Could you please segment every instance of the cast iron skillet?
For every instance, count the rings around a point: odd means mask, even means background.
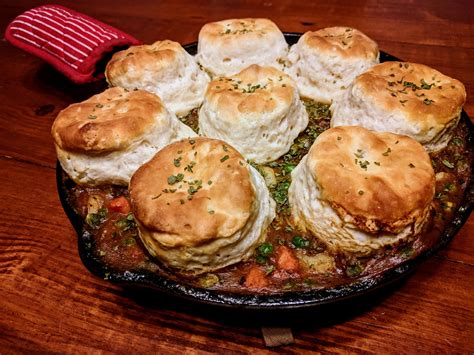
[[[394,283],[415,270],[417,266],[443,248],[450,242],[468,218],[474,206],[474,183],[472,178],[469,182],[462,201],[453,219],[446,227],[437,244],[414,258],[401,263],[396,268],[390,269],[380,274],[358,279],[351,283],[326,289],[317,290],[285,292],[278,294],[242,294],[199,288],[171,280],[159,274],[144,271],[136,272],[125,271],[119,272],[110,269],[94,256],[92,235],[83,228],[83,220],[73,209],[67,200],[67,190],[72,186],[67,186],[62,177],[63,171],[58,161],[56,171],[57,185],[61,203],[78,236],[78,247],[81,260],[88,270],[94,275],[125,286],[135,286],[151,288],[169,295],[206,305],[255,310],[289,309],[322,306],[344,301],[379,289],[390,284]],[[474,133],[474,127],[468,115],[463,111],[461,119],[466,123],[469,129],[467,144],[469,150],[473,151]],[[301,34],[297,33],[285,33],[285,38],[290,45],[296,43]],[[380,61],[397,61],[398,59],[386,53],[380,52]],[[192,55],[196,54],[197,48],[197,43],[192,43],[183,47]]]

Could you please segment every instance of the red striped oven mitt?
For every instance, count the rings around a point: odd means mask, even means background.
[[[140,43],[137,39],[115,28],[83,14],[58,5],[45,5],[28,10],[14,19],[7,28],[5,38],[12,44],[43,59],[76,83],[84,83],[93,81],[103,77],[103,73],[96,73],[96,65],[105,55],[119,49]]]

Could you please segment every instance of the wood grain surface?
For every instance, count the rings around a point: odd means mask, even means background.
[[[84,99],[104,88],[105,82],[81,86],[75,86],[42,61],[19,50],[2,39],[0,71],[0,353],[31,352],[93,352],[98,351],[128,353],[146,352],[177,353],[329,352],[418,353],[472,353],[474,349],[474,222],[473,215],[449,246],[425,263],[407,280],[368,297],[320,310],[257,314],[243,311],[225,311],[193,305],[152,292],[126,289],[95,277],[86,270],[78,256],[76,235],[62,209],[56,192],[55,175],[56,158],[49,129],[58,112],[70,104]],[[472,0],[456,1],[427,0],[349,1],[236,0],[232,1],[108,1],[54,1],[117,27],[148,43],[160,39],[172,39],[184,44],[196,41],[201,26],[207,22],[232,17],[269,17],[284,31],[303,32],[333,25],[346,25],[358,28],[378,42],[381,49],[405,60],[424,63],[462,81],[469,96],[464,110],[474,118],[474,4]],[[261,327],[292,327],[295,343],[279,348],[266,349],[262,340]],[[0,1],[0,28],[4,29],[20,13],[43,2],[39,1]]]

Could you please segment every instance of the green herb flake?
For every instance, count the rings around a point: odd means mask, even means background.
[[[182,158],[183,157],[179,157],[175,159],[174,160],[173,162],[175,167],[180,167]]]
[[[266,268],[265,273],[266,275],[270,275],[275,269],[275,266],[274,265],[270,265],[270,266]]]
[[[208,210],[208,213],[212,215],[216,212],[213,210]]]
[[[430,104],[434,102],[435,101],[427,98],[426,97],[423,101],[424,104],[427,105],[432,105]]]
[[[414,253],[414,249],[410,246],[406,246],[400,250],[400,255],[405,258],[407,258],[411,257]]]
[[[359,190],[358,193],[359,195],[363,195],[364,193],[364,191],[363,190]]]
[[[367,168],[370,163],[370,162],[366,160],[367,161],[359,161],[359,163],[360,167],[366,171],[367,171]]]
[[[355,265],[348,266],[346,269],[346,275],[350,277],[354,277],[359,275],[362,273],[363,269],[359,264],[355,264]]]
[[[88,119],[95,119],[98,117],[95,115],[88,115]]]
[[[446,183],[444,186],[443,190],[447,192],[453,191],[457,188],[456,187],[453,183]]]
[[[267,263],[268,259],[268,258],[259,254],[256,257],[256,262],[259,264],[263,265]]]
[[[116,221],[114,224],[115,227],[123,231],[125,231],[133,228],[136,227],[136,224],[132,213],[129,213],[127,216]]]
[[[169,185],[172,185],[176,183],[177,181],[177,177],[174,175],[172,175],[168,177],[167,181]]]
[[[212,180],[210,180],[206,183],[209,185],[212,185],[213,181],[212,183]]]
[[[220,160],[222,162],[223,162],[229,159],[229,155],[227,155],[223,156]]]
[[[292,172],[296,166],[292,164],[285,164],[282,169],[286,174],[287,172],[287,174]]]
[[[389,156],[390,152],[391,154],[391,149],[389,146],[386,151],[383,153],[381,154],[384,156]]]
[[[374,161],[374,163],[375,165],[380,166],[380,162]]]
[[[122,244],[126,246],[131,246],[136,244],[136,240],[132,237],[128,238],[126,238],[122,240]]]
[[[445,159],[443,160],[442,161],[443,165],[444,165],[450,169],[454,169],[455,167],[455,165],[449,161]]]
[[[86,216],[86,220],[85,220],[88,225],[93,228],[98,228],[105,220],[107,216],[107,209],[105,208],[101,208],[96,212],[98,213],[90,213]]]
[[[462,146],[464,143],[463,139],[459,137],[455,137],[451,140],[452,144],[453,144],[457,146]]]
[[[432,86],[436,85],[434,83],[430,84],[426,83],[424,79],[421,79],[421,88],[426,90],[430,90]]]
[[[408,165],[410,168],[415,168],[415,165],[411,163]]]

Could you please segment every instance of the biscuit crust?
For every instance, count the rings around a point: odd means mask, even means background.
[[[268,19],[262,18],[245,18],[241,19],[231,19],[204,24],[199,34],[197,60],[211,75],[232,75],[240,71],[253,64],[268,65],[281,68],[281,62],[285,58],[288,52],[288,46],[282,33],[275,23]]]
[[[360,59],[375,60],[378,56],[378,52],[379,52],[377,43],[360,31],[349,27],[337,26],[339,27],[333,27],[325,28],[315,31],[310,31],[305,33],[300,40],[307,47],[329,55],[336,55],[345,59]]]
[[[219,119],[234,122],[241,120],[243,115],[245,120],[259,120],[261,116],[272,112],[279,109],[282,111],[294,101],[295,97],[295,84],[289,76],[274,68],[270,67],[264,67],[257,65],[252,65],[232,77],[219,77],[211,81],[206,92],[206,96],[207,104],[215,110],[219,112]]]
[[[281,71],[272,67],[264,67],[257,65],[252,65],[234,76],[216,78],[209,84],[204,101],[199,114],[200,118],[199,123],[201,134],[227,141],[238,149],[246,158],[259,163],[274,160],[288,151],[291,145],[300,132],[306,128],[308,121],[308,115],[300,99],[295,82],[287,75]]]
[[[422,130],[428,130],[432,127],[440,128],[459,116],[466,99],[466,92],[463,84],[457,80],[449,77],[425,65],[421,64],[402,62],[385,62],[371,68],[356,79],[355,85],[359,87],[366,96],[388,111],[401,111],[410,122],[420,125]]]
[[[424,215],[424,211],[430,204],[433,198],[435,189],[435,177],[429,156],[420,144],[409,137],[388,133],[378,133],[354,126],[343,126],[329,129],[320,135],[310,150],[307,162],[311,175],[321,192],[321,199],[330,203],[342,220],[349,221],[362,230],[371,233],[386,232],[397,233],[406,226]]]
[[[222,141],[205,138],[194,138],[176,142],[165,147],[150,161],[141,167],[132,177],[129,188],[131,196],[132,209],[141,225],[148,230],[159,243],[166,247],[177,247],[182,246],[195,247],[216,239],[230,237],[245,225],[252,213],[255,200],[255,191],[252,185],[248,165],[242,156],[234,148]]]
[[[52,134],[57,146],[66,151],[97,154],[126,149],[147,132],[161,117],[165,118],[168,114],[161,101],[157,96],[141,90],[128,90],[116,87],[108,89],[80,103],[73,104],[60,112],[52,126]]]
[[[168,40],[164,40],[148,45],[132,46],[125,50],[116,52],[108,63],[105,72],[107,80],[111,85],[123,87],[129,89],[139,88],[155,94],[159,96],[169,111],[179,115],[184,115],[201,104],[209,78],[207,74],[200,70],[194,59],[179,43]]]
[[[377,43],[358,30],[348,27],[331,27],[321,29],[317,31],[309,31],[302,35],[296,44],[291,47],[288,57],[288,65],[285,69],[297,83],[301,96],[310,98],[320,102],[330,103],[347,89],[355,77],[379,62],[379,52]]]
[[[462,109],[466,99],[466,92],[463,84],[457,80],[449,77],[425,65],[421,64],[402,62],[385,62],[373,67],[356,78],[344,95],[335,100],[331,108],[333,115],[330,126],[357,125],[376,131],[385,131],[409,136],[424,145],[429,152],[441,150],[447,145],[459,120]]]

